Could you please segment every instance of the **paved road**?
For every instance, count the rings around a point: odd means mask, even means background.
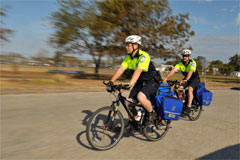
[[[20,159],[79,159],[171,159],[227,159],[225,158],[239,159],[240,130],[239,117],[239,104],[240,92],[235,90],[214,90],[214,101],[210,107],[205,107],[205,110],[198,121],[193,122],[183,119],[171,123],[172,126],[165,138],[157,142],[151,142],[145,141],[144,137],[138,134],[134,137],[124,137],[117,146],[110,150],[106,151],[96,151],[91,148],[87,142],[85,132],[86,122],[92,112],[100,107],[111,103],[111,98],[107,93],[101,92],[58,93],[10,95],[5,95],[1,96],[1,159],[11,159],[15,160]]]

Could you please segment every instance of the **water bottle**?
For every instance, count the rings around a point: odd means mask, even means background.
[[[182,90],[180,91],[179,92],[179,96],[180,100],[184,103],[185,102],[184,93]]]
[[[140,109],[137,110],[137,115],[135,116],[135,120],[138,121],[142,120],[141,119],[142,114],[142,110]]]

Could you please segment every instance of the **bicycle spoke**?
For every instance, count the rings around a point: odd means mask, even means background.
[[[110,149],[118,143],[122,136],[123,132],[124,125],[124,121],[121,113],[119,112],[114,112],[111,107],[103,107],[96,111],[91,117],[88,122],[87,127],[87,139],[90,145],[92,145],[95,149],[102,150]]]
[[[192,109],[188,115],[188,118],[193,121],[197,120],[200,116],[201,115],[202,107],[203,106],[199,106],[195,105],[192,107]]]

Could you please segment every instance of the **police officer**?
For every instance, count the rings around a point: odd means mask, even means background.
[[[166,82],[170,76],[171,77],[176,71],[180,70],[182,73],[184,77],[184,79],[180,81],[180,88],[184,88],[188,87],[188,102],[186,112],[189,112],[192,103],[193,97],[193,90],[195,90],[197,88],[200,81],[199,75],[197,69],[197,64],[194,60],[190,58],[191,54],[191,51],[187,49],[186,49],[181,53],[182,57],[182,60],[177,64],[175,66],[170,72],[163,80],[163,82],[167,83]]]
[[[133,75],[129,83],[129,87],[133,87],[131,91],[129,96],[129,100],[136,100],[140,102],[142,106],[146,109],[147,113],[145,118],[144,125],[148,125],[153,119],[154,115],[155,117],[156,112],[153,112],[153,108],[151,103],[149,99],[150,97],[155,96],[158,86],[158,84],[154,81],[154,77],[157,73],[155,68],[148,53],[138,48],[141,46],[141,37],[137,35],[129,35],[125,40],[126,45],[125,46],[127,53],[126,57],[124,59],[121,64],[121,66],[116,72],[113,76],[108,84],[108,85],[112,85],[124,72],[126,69],[130,69],[133,73]],[[131,119],[130,122],[131,124]]]

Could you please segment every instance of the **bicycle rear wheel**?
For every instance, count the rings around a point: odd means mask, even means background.
[[[106,150],[111,148],[115,146],[120,140],[123,134],[124,128],[124,120],[122,115],[120,111],[114,111],[113,108],[109,107],[104,107],[99,109],[95,112],[93,114],[90,118],[87,124],[86,131],[86,133],[87,139],[89,143],[94,149],[101,150]]]
[[[157,141],[161,139],[167,134],[168,130],[170,127],[170,125],[171,121],[169,120],[157,119],[153,124],[146,126],[143,130],[145,136],[148,140],[153,141]]]

